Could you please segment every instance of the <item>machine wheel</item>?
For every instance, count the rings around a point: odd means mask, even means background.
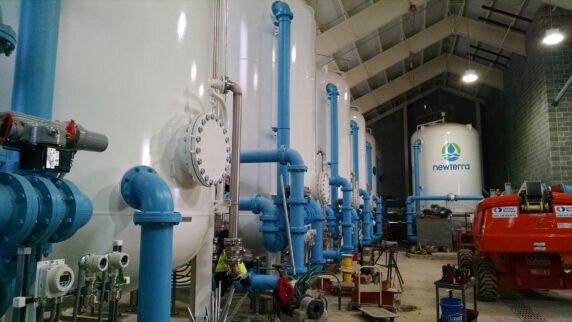
[[[496,301],[498,292],[497,279],[496,272],[492,264],[488,259],[484,257],[479,257],[475,262],[475,269],[477,281],[477,285],[478,299],[482,301],[488,302],[492,302]]]
[[[473,253],[471,249],[460,249],[457,254],[458,260],[458,264],[459,268],[463,271],[472,271],[473,267]]]

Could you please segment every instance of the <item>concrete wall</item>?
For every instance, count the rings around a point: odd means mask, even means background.
[[[544,46],[541,41],[546,29],[550,26],[547,6],[540,9],[527,31],[526,38],[526,57],[512,55],[508,68],[504,72],[504,91],[490,96],[483,117],[483,140],[486,187],[496,187],[501,188],[504,182],[509,181],[518,189],[524,180],[541,180],[547,183],[572,183],[572,91],[564,97],[558,108],[550,105],[554,97],[572,73],[572,12],[561,9],[553,11],[553,24],[567,34],[565,41],[553,47]]]

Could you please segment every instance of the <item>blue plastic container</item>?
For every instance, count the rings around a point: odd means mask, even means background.
[[[463,322],[463,315],[464,307],[460,299],[454,298],[445,297],[440,299],[440,301],[442,312],[442,322]]]

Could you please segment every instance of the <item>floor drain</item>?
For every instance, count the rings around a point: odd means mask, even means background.
[[[540,314],[536,312],[529,306],[521,301],[517,299],[503,299],[503,301],[520,320],[524,322],[547,322],[548,320]]]

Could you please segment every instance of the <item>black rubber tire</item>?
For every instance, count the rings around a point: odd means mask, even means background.
[[[498,288],[496,272],[491,262],[485,257],[480,257],[475,260],[475,275],[477,279],[477,284],[478,300],[486,302],[492,302],[496,301],[498,294]]]
[[[458,262],[458,266],[460,270],[465,271],[472,271],[474,263],[473,262],[473,251],[470,249],[462,249],[457,252]]]

